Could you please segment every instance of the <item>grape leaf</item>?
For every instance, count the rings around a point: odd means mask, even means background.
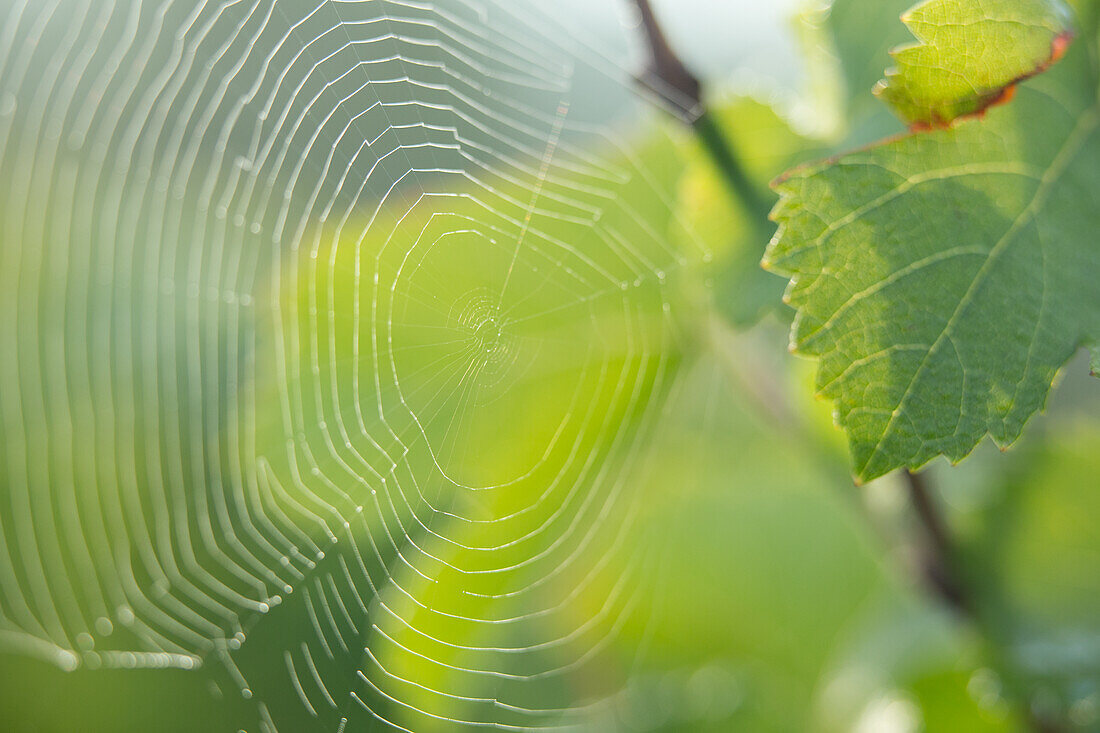
[[[791,335],[794,350],[819,359],[818,393],[835,401],[837,423],[847,431],[857,479],[868,480],[903,466],[918,467],[939,454],[961,461],[987,433],[1003,448],[1018,438],[1025,421],[1043,405],[1056,371],[1079,345],[1100,334],[1100,268],[1095,233],[1100,226],[1100,212],[1094,192],[1100,183],[1100,133],[1094,48],[1078,42],[1054,68],[1023,86],[1016,102],[944,129],[914,134],[830,161],[793,171],[774,185],[782,198],[772,214],[780,226],[765,256],[764,266],[791,279],[785,298],[798,310]],[[957,27],[974,48],[1000,43],[992,25],[977,23]]]
[[[1040,72],[1061,56],[1072,38],[1071,14],[1061,0],[931,0],[913,7],[902,18],[920,43],[906,45],[892,51],[897,67],[886,72],[886,78],[875,87],[875,92],[889,102],[904,119],[918,126],[940,126],[962,116],[978,113],[997,102],[1010,98],[1016,83]]]

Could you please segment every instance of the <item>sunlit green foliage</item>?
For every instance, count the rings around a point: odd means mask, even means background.
[[[1042,71],[1061,56],[1073,35],[1070,9],[1060,0],[932,0],[915,5],[902,19],[919,42],[895,49],[892,54],[897,66],[889,70],[875,91],[909,122],[920,125],[944,125],[961,116],[979,113],[990,105],[1007,99],[1015,84]]]
[[[1017,439],[1025,421],[1042,406],[1057,368],[1100,327],[1094,244],[1096,212],[1089,195],[1100,160],[1096,98],[1095,28],[1086,28],[1064,61],[1025,85],[1012,105],[991,109],[984,119],[960,121],[950,129],[912,135],[823,164],[794,170],[776,185],[782,199],[774,214],[781,228],[767,255],[767,266],[793,278],[786,296],[798,312],[791,341],[803,353],[821,359],[817,388],[836,403],[838,421],[849,434],[856,474],[865,481],[902,466],[918,467],[940,453],[959,461],[987,432],[1003,447]],[[977,40],[994,47],[997,38],[978,35]],[[976,26],[979,35],[999,27]]]
[[[539,53],[556,26],[507,36],[462,2],[441,5],[393,3],[370,8],[400,33],[349,53],[352,62],[377,57],[386,112],[357,97],[402,144],[389,162],[402,177],[313,206],[366,135],[317,146],[332,168],[301,152],[302,191],[262,212],[201,207],[208,179],[249,180],[248,135],[226,135],[172,151],[151,139],[135,161],[200,160],[192,178],[129,166],[130,158],[111,147],[112,169],[66,134],[63,171],[79,171],[71,201],[34,145],[4,147],[20,182],[0,183],[0,303],[17,318],[0,320],[0,542],[23,551],[0,571],[0,729],[57,731],[370,731],[392,722],[418,732],[491,727],[594,731],[1018,731],[1024,721],[1006,676],[1018,674],[1052,715],[1086,732],[1100,721],[1100,672],[1087,654],[1100,634],[1091,558],[1100,551],[1088,522],[1098,446],[1095,391],[1072,378],[1056,392],[1052,415],[1007,459],[982,451],[958,470],[935,467],[979,602],[1010,662],[1002,668],[978,634],[929,599],[910,577],[909,523],[893,479],[852,487],[849,455],[827,400],[815,399],[811,364],[786,356],[790,311],[779,302],[784,280],[757,267],[772,225],[746,215],[688,129],[652,110],[610,123],[590,117],[631,98],[622,82],[559,103],[558,66],[525,66],[522,90],[491,55],[526,39]],[[817,100],[839,117],[827,131],[752,97],[730,96],[712,108],[760,189],[785,168],[898,128],[869,90],[906,34],[897,1],[838,0],[804,32],[829,83]],[[845,165],[796,173],[824,211],[919,169],[931,157],[1009,154],[1025,141],[1035,149],[1012,166],[1043,166],[1071,109],[1052,112],[1043,92],[1072,104],[1085,61],[1078,51],[984,123],[859,154],[852,180],[830,181]],[[922,208],[906,230],[931,233],[913,247],[953,247],[960,215],[1001,227],[1035,187],[1026,182],[933,194],[958,203],[955,217],[938,222]],[[444,92],[451,71],[496,80],[462,93],[545,107],[521,134],[487,115],[465,128]],[[862,302],[844,348],[934,314],[962,270],[952,269],[909,309]],[[897,221],[869,218],[840,254],[852,278],[870,277],[896,264],[881,248]],[[1048,276],[1080,279],[1061,298],[1089,304],[1092,257],[1052,262]],[[35,125],[22,92],[13,118],[0,74],[0,132],[15,141]],[[456,59],[415,21],[458,22],[466,54]],[[1008,314],[1021,318],[1035,294],[1025,267],[1011,278]],[[297,33],[323,32],[357,4],[329,4]],[[1067,347],[1065,301],[1035,330]],[[1013,346],[993,317],[974,326],[988,349]],[[347,80],[330,72],[306,88],[348,97]],[[214,68],[248,89],[259,62]],[[1057,364],[1039,364],[1024,370],[1046,388]],[[1086,182],[1094,159],[1080,155],[1067,166]],[[1049,139],[1035,145],[1030,117],[1041,113]],[[32,582],[35,553],[46,556],[45,585]],[[814,307],[795,298],[803,335]],[[279,205],[294,208],[291,224],[277,230]],[[59,147],[52,132],[34,139],[45,152]],[[395,46],[421,63],[388,58]],[[409,74],[438,84],[410,89]],[[347,181],[371,174],[348,163]],[[817,265],[824,247],[797,256]],[[185,21],[178,2],[166,25]]]

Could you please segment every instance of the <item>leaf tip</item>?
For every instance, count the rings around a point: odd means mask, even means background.
[[[888,103],[914,133],[949,128],[955,121],[984,116],[988,109],[1011,101],[1019,84],[1047,70],[1065,55],[1075,36],[1068,10],[1064,13],[1055,8],[1035,10],[1046,14],[1032,19],[1036,33],[1050,34],[1049,46],[1044,52],[1040,46],[1029,53],[1022,51],[1014,63],[1007,64],[1002,74],[988,75],[988,58],[980,71],[974,65],[952,68],[944,59],[954,52],[952,48],[964,39],[967,47],[982,46],[980,36],[970,38],[967,34],[980,34],[979,26],[968,14],[976,11],[959,6],[952,11],[952,24],[960,29],[951,41],[943,42],[918,29],[921,24],[911,10],[902,16],[902,21],[909,27],[918,42],[897,47],[890,52],[898,64],[886,70],[885,77],[873,86],[873,94]],[[957,77],[969,80],[964,90],[948,81]],[[941,65],[948,74],[928,74],[927,69]],[[930,0],[923,5],[935,4]]]
[[[1056,36],[1053,40],[1051,46],[1051,52],[1048,65],[1053,64],[1060,60],[1066,53],[1074,38],[1076,33],[1071,29],[1067,29]]]

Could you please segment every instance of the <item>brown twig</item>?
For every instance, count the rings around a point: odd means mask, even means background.
[[[962,573],[962,568],[947,525],[929,488],[926,474],[906,470],[902,473],[914,513],[922,530],[923,540],[920,544],[921,571],[930,591],[948,607],[972,624],[985,641],[991,661],[1001,674],[1002,680],[1029,728],[1037,733],[1062,733],[1063,725],[1034,709],[1029,703],[1027,685],[1014,674],[1013,665],[1006,657],[1002,639],[980,607],[970,585]]]
[[[721,172],[737,203],[744,208],[754,225],[766,228],[771,199],[762,193],[746,172],[733,143],[715,121],[706,106],[701,83],[671,47],[653,10],[649,0],[635,0],[649,53],[648,69],[639,77],[639,82],[661,98],[678,116],[692,126],[700,142],[709,153],[717,169]]]
[[[644,75],[639,80],[669,103],[688,120],[693,122],[704,111],[700,81],[686,66],[670,46],[648,0],[635,0],[650,54],[649,65]]]
[[[959,579],[954,549],[944,520],[940,514],[929,491],[925,475],[906,470],[903,474],[910,501],[923,532],[924,540],[920,545],[920,556],[921,570],[929,587],[948,606],[964,617],[973,617],[974,606],[966,585]]]

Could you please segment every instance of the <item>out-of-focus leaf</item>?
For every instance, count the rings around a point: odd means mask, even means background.
[[[899,129],[896,120],[869,94],[883,67],[889,60],[889,49],[906,38],[906,32],[898,17],[911,0],[879,0],[871,4],[855,0],[836,0],[824,8],[809,8],[799,15],[795,25],[803,44],[809,78],[804,97],[813,100],[812,109],[801,109],[799,119],[809,132],[799,132],[776,106],[753,97],[736,97],[717,103],[710,112],[738,152],[747,174],[762,187],[792,165]],[[782,279],[760,269],[759,262],[764,247],[775,229],[749,215],[734,198],[706,150],[694,140],[684,149],[689,163],[680,188],[680,214],[714,252],[712,285],[716,306],[729,322],[739,327],[750,325],[767,313],[781,310]]]
[[[1013,456],[1013,467],[999,488],[998,500],[979,515],[965,535],[967,563],[1011,652],[1015,665],[1031,679],[1032,687],[1042,691],[1045,703],[1085,730],[1094,730],[1100,723],[1100,578],[1096,571],[1100,558],[1100,534],[1093,519],[1100,510],[1100,494],[1096,490],[1100,467],[1100,433],[1094,424],[1079,417],[1060,426],[1044,440]]]
[[[717,308],[734,325],[745,326],[753,323],[766,313],[780,308],[784,279],[761,269],[759,260],[774,227],[743,208],[731,190],[706,149],[693,136],[684,147],[686,166],[679,188],[679,212],[694,236],[700,238],[713,255],[713,293]],[[821,153],[821,141],[798,133],[773,105],[750,96],[737,97],[716,105],[710,112],[739,155],[749,177],[757,183],[765,197],[769,181],[798,160]]]
[[[637,575],[614,561],[630,550],[623,537],[637,495],[624,489],[621,475],[638,456],[688,343],[675,328],[681,302],[666,281],[700,257],[698,240],[679,230],[672,204],[683,166],[677,146],[657,129],[650,129],[625,150],[595,148],[558,150],[537,183],[525,176],[499,181],[490,193],[461,180],[448,196],[423,196],[411,207],[404,198],[336,225],[320,224],[306,234],[306,245],[285,262],[278,293],[280,314],[263,341],[285,345],[286,373],[274,373],[258,406],[258,448],[277,485],[296,486],[296,466],[312,462],[326,500],[351,519],[293,595],[259,622],[234,658],[248,679],[257,678],[273,648],[308,666],[301,644],[306,641],[334,700],[372,693],[380,702],[398,694],[403,703],[391,713],[413,731],[453,730],[455,720],[495,720],[516,727],[576,718],[586,698],[610,695],[623,685],[632,648],[609,649],[608,641],[634,612]],[[276,720],[292,720],[301,703],[285,673],[255,690]],[[345,642],[329,633],[326,648],[302,637],[300,620],[336,605],[332,598],[344,599],[332,614]],[[321,705],[317,720],[334,730],[347,709]],[[354,709],[348,725],[369,726],[367,711]],[[340,425],[357,426],[348,438],[333,431]]]
[[[878,559],[882,550],[847,502],[851,487],[840,460],[818,454],[815,435],[765,419],[756,398],[730,378],[721,355],[709,352],[684,369],[636,486],[645,497],[633,546],[640,548],[653,577],[640,606],[651,610],[624,628],[624,648],[644,642],[647,654],[628,691],[609,702],[610,711],[592,730],[723,731],[856,730],[857,722],[873,722],[875,704],[898,690],[915,698],[916,720],[942,720],[953,713],[963,722],[986,719],[965,694],[965,679],[975,670],[972,644],[945,619],[891,575],[891,567]],[[946,675],[962,686],[947,703],[918,693],[925,679]],[[771,375],[783,382],[782,365]]]
[[[1005,733],[1022,729],[1018,712],[1000,689],[986,690],[997,684],[995,676],[984,665],[988,656],[983,651],[983,641],[971,626],[917,595],[892,594],[874,598],[857,622],[845,630],[818,701],[820,729],[834,733],[930,730],[1001,731]],[[980,689],[974,682],[991,682]]]
[[[832,133],[841,148],[862,144],[900,129],[900,124],[870,92],[891,60],[889,50],[911,38],[898,17],[913,4],[911,0],[834,0],[826,3],[814,4],[800,15],[797,27],[803,42],[811,86],[805,93],[816,100],[815,121],[824,116],[828,122],[826,130]]]
[[[769,423],[761,421],[749,397],[731,384],[720,357],[710,354],[691,366],[675,391],[653,451],[642,468],[638,488],[645,495],[636,546],[650,548],[656,577],[644,605],[653,609],[648,624],[627,628],[640,639],[648,636],[648,664],[655,669],[702,669],[714,664],[732,675],[740,692],[738,705],[705,727],[707,714],[665,730],[795,730],[811,725],[814,696],[834,649],[838,633],[859,614],[867,596],[889,593],[893,589],[865,528],[853,522],[841,492],[848,483],[839,465],[831,471],[808,450],[792,457]],[[696,562],[702,557],[714,558],[703,566]]]

